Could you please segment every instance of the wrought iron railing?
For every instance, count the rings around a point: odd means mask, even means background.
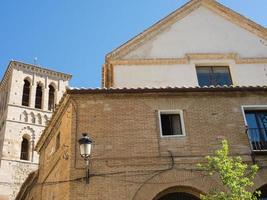
[[[248,128],[247,131],[251,146],[251,147],[253,151],[266,151],[267,153],[267,128]]]

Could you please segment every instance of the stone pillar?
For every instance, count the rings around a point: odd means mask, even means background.
[[[47,88],[46,87],[43,91],[43,103],[42,101],[43,105],[43,110],[48,110],[48,98],[49,94],[47,93],[49,93],[49,89]]]
[[[33,82],[32,86],[31,84],[30,98],[30,103],[29,107],[34,108],[35,108],[35,103],[36,89],[36,84]]]

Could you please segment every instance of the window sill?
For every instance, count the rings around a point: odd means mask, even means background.
[[[170,138],[184,138],[187,136],[185,135],[173,135],[165,136],[161,135],[160,138],[163,139],[167,138],[165,139]]]

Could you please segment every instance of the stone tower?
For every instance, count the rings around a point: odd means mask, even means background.
[[[34,147],[47,123],[51,116],[55,106],[61,98],[71,78],[71,75],[54,71],[37,66],[16,61],[11,61],[8,66],[6,71],[0,84],[0,200],[10,200],[14,198],[22,183],[30,171],[37,169],[38,163],[38,156],[34,151]]]

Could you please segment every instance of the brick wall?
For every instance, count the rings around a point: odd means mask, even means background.
[[[150,200],[166,189],[171,188],[176,191],[185,191],[196,195],[207,192],[212,186],[221,187],[216,178],[208,177],[197,169],[196,164],[203,161],[203,157],[213,153],[215,149],[219,148],[223,138],[229,141],[232,155],[241,155],[245,161],[252,162],[249,144],[245,131],[245,127],[241,105],[266,105],[267,99],[267,94],[263,92],[198,92],[194,93],[176,93],[138,94],[72,94],[70,103],[66,106],[68,107],[60,119],[53,119],[59,121],[60,125],[54,129],[54,133],[60,131],[62,140],[60,152],[56,153],[52,156],[52,163],[47,162],[47,152],[51,152],[55,139],[56,133],[51,139],[41,150],[39,182],[47,182],[41,192],[37,190],[42,186],[35,186],[31,193],[38,191],[33,199],[71,199],[75,200],[92,199],[100,200],[127,199]],[[186,133],[185,137],[161,138],[159,128],[158,110],[178,110],[183,110]],[[81,179],[85,175],[84,162],[80,157],[77,142],[83,132],[88,132],[94,141],[90,166],[90,184],[86,186],[85,181]],[[263,167],[267,164],[262,155],[255,160],[263,159],[257,163],[261,166],[259,174],[255,180],[255,189],[267,183],[267,170]],[[64,159],[64,150],[68,155],[68,159]],[[60,180],[72,180],[65,182],[57,183]],[[49,172],[49,178],[45,178]],[[49,181],[54,183],[49,185]]]

